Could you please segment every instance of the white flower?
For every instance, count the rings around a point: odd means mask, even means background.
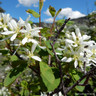
[[[13,19],[8,23],[9,28],[13,31],[7,31],[0,33],[4,35],[8,35],[12,34],[12,37],[9,39],[12,41],[14,41],[17,36],[20,32],[21,27],[19,26],[17,22]]]
[[[24,21],[20,16],[18,23],[20,27],[21,25],[21,27],[26,25],[28,22],[31,16],[29,15],[27,19]]]
[[[11,19],[10,14],[6,14],[0,13],[0,28],[3,28],[4,32],[5,31],[9,30],[7,29],[8,25],[7,25],[10,21],[12,18]]]
[[[34,55],[34,52],[36,48],[37,44],[33,44],[30,52],[29,49],[23,49],[26,51],[28,55],[26,56],[22,55],[19,57],[22,57],[26,59],[30,58],[29,59],[31,58],[38,61],[41,61],[41,58],[37,56]]]
[[[71,36],[66,36],[69,38],[67,39],[66,37],[65,42],[67,46],[68,44],[72,46],[72,47],[76,47],[84,45],[83,46],[85,45],[83,44],[88,45],[87,43],[89,43],[87,41],[92,37],[90,36],[84,35],[82,36],[80,32],[80,29],[79,28],[75,26],[75,32],[73,32],[69,35]]]
[[[34,39],[32,38],[35,37],[41,37],[39,35],[40,29],[41,29],[43,28],[39,27],[32,28],[30,24],[29,23],[25,25],[26,29],[27,30],[22,29],[22,31],[21,29],[22,33],[26,34],[25,35],[24,39],[22,41],[23,46],[25,43],[30,42],[38,44],[38,42]]]
[[[96,63],[96,45],[95,41],[89,40],[91,37],[87,35],[83,35],[83,36],[81,35],[80,30],[79,28],[75,26],[75,32],[69,33],[68,30],[65,36],[66,36],[65,42],[65,46],[63,47],[62,45],[62,47],[64,50],[65,56],[60,60],[63,62],[68,62],[68,63],[72,61],[74,61],[74,66],[75,68],[79,67],[83,70],[81,71],[84,71],[84,65],[85,63],[85,67],[92,65],[90,64],[95,65],[92,63]]]

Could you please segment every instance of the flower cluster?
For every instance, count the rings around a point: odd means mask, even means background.
[[[11,96],[11,94],[6,87],[2,87],[0,90],[0,96]]]
[[[30,18],[30,16],[25,20],[27,21],[22,20],[22,19],[21,17],[17,23],[16,20],[12,18],[9,14],[6,14],[0,13],[0,29],[1,33],[0,31],[1,35],[3,35],[7,37],[0,41],[6,40],[10,38],[10,40],[11,42],[17,40],[21,42],[17,45],[19,46],[17,49],[22,45],[26,45],[24,44],[31,42],[33,47],[35,44],[36,46],[39,45],[38,39],[36,38],[40,37],[42,38],[39,34],[41,28],[42,30],[42,27],[38,27],[34,26],[32,27],[30,23],[28,23],[28,22]],[[30,51],[29,54],[33,55],[31,56],[29,57],[32,57],[34,59],[33,51]],[[35,60],[41,61],[41,60],[37,55],[37,59],[35,56]],[[16,53],[15,51],[14,55]],[[16,45],[15,43],[14,45]],[[34,49],[35,51],[35,48]]]
[[[96,59],[96,42],[92,40],[90,40],[91,36],[86,35],[82,35],[79,28],[76,26],[74,26],[75,30],[75,32],[71,32],[67,31],[65,34],[64,44],[66,45],[62,46],[61,45],[61,49],[59,47],[59,50],[62,50],[64,51],[63,57],[64,56],[61,60],[63,62],[69,62],[74,61],[74,66],[75,68],[80,67],[82,70],[83,72],[84,70],[87,66],[94,65],[95,67]]]

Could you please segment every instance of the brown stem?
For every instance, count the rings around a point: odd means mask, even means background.
[[[53,44],[51,44],[53,51],[54,54],[58,65],[59,65],[59,69],[61,81],[60,84],[62,85],[62,89],[64,96],[66,96],[65,92],[66,88],[65,89],[63,78],[63,74],[62,69],[61,62],[56,54]]]
[[[52,26],[50,30],[50,34],[52,35],[52,31],[54,27],[56,16],[55,16],[53,20]]]
[[[77,83],[75,83],[70,87],[66,90],[66,94],[75,87],[85,78],[88,76],[89,76],[93,73],[92,72],[96,70],[96,67],[95,67],[88,72],[82,77],[78,80],[75,82]]]
[[[84,86],[89,83],[88,82],[88,81],[90,77],[91,76],[87,76],[85,82],[82,84],[77,84],[80,86]]]
[[[57,32],[57,33],[54,38],[53,44],[56,44],[54,43],[58,40],[57,39],[59,36],[62,30],[63,30],[67,23],[70,19],[69,17],[68,19],[66,19],[64,23],[61,27]]]

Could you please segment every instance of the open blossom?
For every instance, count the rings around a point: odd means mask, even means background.
[[[24,28],[25,24],[27,24],[30,17],[30,16],[25,20],[27,21],[23,21],[21,17],[20,19],[17,23],[14,19],[9,20],[11,21],[7,20],[5,21],[9,21],[5,24],[8,24],[6,26],[11,30],[6,30],[3,32],[1,32],[1,34],[6,35],[12,35],[10,39],[12,41],[14,41],[16,38],[18,34],[22,33],[22,29]],[[8,18],[9,14],[8,17],[6,14],[6,18]],[[24,29],[23,31],[25,31]]]
[[[10,39],[12,41],[14,41],[19,33],[20,33],[21,26],[19,26],[19,25],[13,18],[8,24],[8,25],[11,30],[12,31],[6,31],[1,33],[1,34],[6,35],[12,35]]]
[[[37,61],[41,61],[41,58],[37,56],[34,55],[34,52],[36,48],[37,44],[33,44],[30,52],[29,49],[25,49],[26,53],[27,51],[27,56],[23,55],[21,55],[22,58],[27,59],[33,59]]]
[[[64,50],[66,54],[66,56],[65,56],[60,60],[63,62],[69,62],[74,61],[74,66],[75,68],[80,67],[83,71],[84,67],[84,63],[86,67],[92,65],[96,65],[93,63],[96,63],[96,45],[95,41],[90,40],[91,37],[87,35],[81,35],[80,29],[79,28],[75,26],[75,32],[69,33],[68,32],[68,36],[66,32],[66,34],[65,45]],[[67,49],[67,53],[66,51]]]
[[[23,45],[28,42],[37,43],[35,44],[39,43],[33,38],[36,37],[40,37],[39,32],[41,31],[39,30],[43,28],[41,27],[34,27],[33,29],[29,23],[25,25],[26,30],[24,29],[21,30],[23,34],[24,32],[25,36],[23,40],[22,39],[22,43]]]
[[[68,44],[72,46],[72,47],[76,47],[84,45],[84,43],[88,43],[85,41],[88,40],[92,37],[91,36],[85,35],[82,36],[80,32],[80,30],[77,26],[75,29],[75,32],[72,32],[70,35],[68,34],[69,35],[65,34],[70,38],[67,39],[66,37],[65,41],[66,45]]]
[[[40,37],[39,32],[41,31],[39,30],[43,28],[41,27],[35,27],[37,26],[33,27],[32,27],[30,23],[28,23],[28,22],[30,18],[30,15],[26,20],[25,22],[21,17],[20,19],[17,23],[14,19],[9,19],[9,14],[5,15],[3,13],[4,17],[3,15],[4,19],[3,17],[4,20],[3,20],[8,28],[8,29],[2,31],[1,34],[3,35],[7,35],[8,37],[3,40],[2,41],[6,40],[10,38],[10,41],[14,41],[16,38],[18,36],[22,34],[23,34],[23,38],[24,37],[21,41],[24,46],[26,43],[31,42],[35,44],[38,44],[38,40],[37,42],[36,37]],[[2,24],[1,24],[2,26],[4,25]],[[1,17],[2,19],[2,16]]]
[[[11,14],[6,14],[0,13],[0,28],[3,28],[4,32],[5,31],[9,30],[7,28],[9,27],[7,26],[10,21],[12,18],[10,15]]]

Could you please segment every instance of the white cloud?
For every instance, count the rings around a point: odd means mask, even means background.
[[[58,18],[63,18],[64,16],[68,18],[74,19],[75,18],[84,17],[86,15],[84,14],[83,14],[78,11],[73,11],[72,8],[63,8],[59,15],[58,14]]]
[[[43,13],[47,15],[47,16],[51,16],[50,11],[49,13],[49,9],[48,9]]]
[[[61,12],[59,13],[58,18],[61,18],[65,17],[73,19],[75,18],[84,17],[86,15],[84,14],[83,14],[78,11],[73,11],[72,8],[63,8]],[[47,16],[51,16],[51,15],[48,9],[43,13],[46,14]]]
[[[47,18],[49,19],[45,19],[44,22],[51,23],[53,22],[53,18]]]
[[[38,7],[38,4],[39,0],[18,0],[19,4],[21,4],[25,6],[30,7],[32,4],[34,7]],[[44,0],[44,1],[45,1],[46,0]],[[17,3],[17,5],[18,5],[18,4]]]

